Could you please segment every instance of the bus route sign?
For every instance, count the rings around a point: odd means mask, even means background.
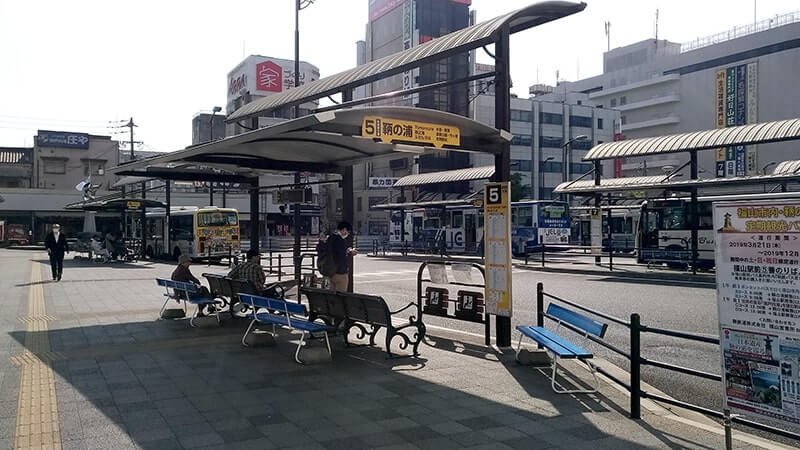
[[[408,121],[375,116],[366,116],[362,122],[362,136],[378,139],[385,143],[398,142],[410,142],[428,144],[440,149],[443,145],[460,146],[460,129],[454,126],[438,124]]]
[[[725,405],[751,414],[796,424],[800,423],[800,207],[789,201],[760,201],[756,202],[715,202],[713,207],[716,250],[716,265],[718,312],[722,373]]]
[[[512,313],[511,241],[510,212],[510,181],[500,183],[485,183],[484,208],[485,225],[484,230],[486,279],[485,296],[487,313],[502,316],[511,317]]]

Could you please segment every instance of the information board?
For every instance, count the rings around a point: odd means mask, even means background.
[[[510,182],[501,183],[486,183],[484,195],[485,239],[486,294],[485,294],[487,313],[510,318],[512,314],[511,269],[510,210]]]
[[[460,146],[460,129],[455,126],[439,124],[408,121],[376,116],[365,116],[362,122],[361,136],[380,139],[383,143],[398,142],[413,142],[433,145],[435,147],[440,148],[445,145]]]
[[[591,210],[590,227],[590,236],[591,254],[596,255],[600,255],[602,252],[602,211],[600,208],[595,208]]]
[[[716,264],[718,311],[724,397],[726,406],[754,414],[797,424],[800,418],[800,204],[786,201],[763,201],[759,202],[714,203],[714,228],[716,232]]]

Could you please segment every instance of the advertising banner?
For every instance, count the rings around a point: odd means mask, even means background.
[[[486,280],[485,293],[487,312],[494,315],[511,317],[512,313],[511,245],[510,188],[510,182],[502,183],[486,183],[484,194],[484,209],[485,225],[484,229]]]
[[[758,122],[758,100],[757,96],[758,88],[758,64],[756,62],[747,64],[747,68],[746,72],[747,78],[746,87],[747,85],[746,102],[746,124],[753,124]],[[747,147],[747,175],[756,175],[758,171],[757,150],[757,145],[751,145]]]
[[[719,332],[721,344],[724,399],[726,406],[756,415],[798,424],[800,420],[800,206],[788,201],[714,203],[714,228],[716,232],[716,266]]]
[[[37,144],[41,147],[60,147],[64,148],[89,149],[89,134],[85,133],[80,133],[56,131],[38,130],[37,135]]]
[[[744,64],[716,71],[715,84],[716,93],[715,100],[715,123],[718,128],[757,123],[757,63]],[[718,150],[716,160],[716,177],[724,177],[752,175],[756,174],[758,165],[755,146],[739,146],[734,148],[729,148],[724,151]]]
[[[386,143],[397,141],[404,142],[413,142],[430,144],[437,148],[447,145],[460,146],[460,128],[453,126],[400,120],[375,116],[365,116],[362,122],[362,129],[361,136],[366,137],[377,138]]]
[[[403,4],[405,0],[370,0],[369,5],[369,20],[373,21],[383,16]]]
[[[414,38],[416,26],[415,1],[413,0],[406,0],[403,4],[402,28],[403,50],[408,50],[414,46]],[[414,87],[414,70],[409,70],[402,73],[402,90],[407,90]],[[403,96],[404,100],[414,99],[412,96]]]
[[[716,74],[716,128],[724,128],[726,125],[726,70],[718,70]]]

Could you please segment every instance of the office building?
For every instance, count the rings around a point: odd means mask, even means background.
[[[105,169],[119,164],[119,143],[108,136],[100,136],[64,131],[53,131],[39,130],[35,138],[33,150],[33,187],[43,189],[67,190],[72,189],[80,182],[90,176],[93,184],[100,184],[102,189],[108,189],[116,177],[105,175]]]
[[[603,56],[603,74],[586,79],[560,84],[549,97],[555,98],[572,93],[585,93],[594,104],[620,110],[622,139],[628,139],[664,135],[800,117],[800,92],[797,88],[797,73],[800,63],[800,11],[753,23],[683,44],[662,40],[650,39],[605,52]],[[765,145],[722,149],[716,152],[699,152],[700,178],[753,175],[769,169],[773,162],[797,159],[796,145],[791,143],[777,143]],[[674,155],[659,155],[646,158],[629,158],[616,162],[615,176],[651,175],[664,173],[683,165],[685,157]]]

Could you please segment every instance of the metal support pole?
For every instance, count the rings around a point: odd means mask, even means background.
[[[299,86],[299,12],[301,8],[301,0],[296,0],[295,15],[295,37],[294,60],[294,86],[295,88]],[[294,117],[298,118],[300,114],[300,106],[299,104],[294,107]]]
[[[609,265],[609,271],[613,271],[613,249],[614,251],[613,242],[612,217],[612,211],[610,207],[611,203],[611,194],[608,194],[608,202],[609,206],[607,215],[608,227],[608,231]]]
[[[355,227],[354,220],[354,215],[355,211],[354,204],[354,199],[353,166],[348,166],[344,168],[342,180],[342,185],[343,201],[342,214],[343,220],[351,224],[351,227]],[[348,292],[354,292],[354,287],[353,279],[354,273],[353,257],[349,254],[348,259],[349,272],[348,275]],[[342,93],[342,102],[352,101],[353,97],[353,93],[352,89],[345,89]],[[355,235],[355,230],[351,230],[351,234],[348,239],[348,243],[350,247],[354,241]]]
[[[733,447],[732,442],[732,419],[731,412],[729,408],[723,408],[723,422],[725,434],[725,446],[726,450],[732,450]]]
[[[227,189],[225,185],[223,185],[222,190],[222,207],[224,208],[228,207],[226,206],[227,202],[226,200]]]
[[[209,206],[214,206],[214,193],[213,182],[208,181],[209,187]]]
[[[541,328],[545,327],[544,326],[544,296],[543,283],[539,282],[537,285],[537,326]],[[537,343],[537,347],[542,350],[542,344]]]
[[[147,238],[147,232],[146,209],[143,201],[141,208],[141,246],[140,253],[143,260],[146,256]],[[146,182],[141,183],[142,196],[142,200],[146,200]]]
[[[165,180],[165,198],[166,202],[164,230],[164,253],[168,254],[172,254],[171,247],[171,235],[170,231],[171,217],[171,180]]]
[[[259,223],[260,217],[259,210],[260,206],[259,197],[259,179],[254,177],[251,182],[250,199],[250,248],[260,250],[260,228]]]
[[[699,228],[697,188],[691,188],[691,203],[690,207],[691,221],[691,247],[692,269],[693,274],[697,274],[698,246],[698,228]],[[692,180],[696,180],[698,176],[698,166],[697,151],[692,151],[690,154],[690,175]]]
[[[640,334],[640,315],[634,312],[630,317],[630,353],[631,361],[630,365],[631,369],[630,379],[631,387],[631,392],[630,417],[633,419],[640,419],[641,415],[641,381]]]
[[[509,43],[510,29],[509,25],[505,25],[499,32],[498,38],[495,44],[495,128],[502,130],[510,131],[510,87],[511,83],[510,74],[510,47]],[[505,182],[510,181],[511,176],[510,163],[510,145],[507,141],[501,144],[500,152],[495,154],[495,174],[492,181]],[[510,317],[496,316],[496,343],[498,347],[507,347],[511,345],[511,322]]]
[[[601,183],[602,169],[601,161],[597,160],[594,163],[594,176],[595,186],[599,187]],[[599,209],[601,205],[601,194],[597,193],[594,197],[594,206]],[[597,255],[595,258],[595,264],[600,266],[601,262],[601,256]],[[602,225],[601,228],[602,231]]]
[[[122,240],[128,235],[127,214],[127,210],[123,209],[121,214],[122,226]],[[121,196],[123,199],[126,198],[126,187],[122,185],[121,190]]]
[[[293,262],[294,264],[294,279],[298,286],[300,285],[301,277],[301,246],[300,223],[300,203],[293,204],[294,210],[293,214],[294,230]],[[300,173],[295,171],[294,180],[297,189],[301,181]],[[298,300],[299,298],[300,292],[298,288]]]

